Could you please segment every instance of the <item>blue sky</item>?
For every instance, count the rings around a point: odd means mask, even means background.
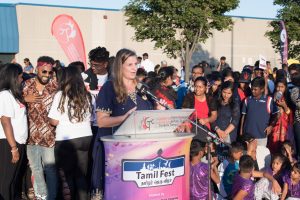
[[[128,0],[62,0],[7,0],[0,0],[0,3],[16,3],[20,2],[25,3],[42,4],[59,5],[69,6],[88,7],[101,8],[120,9],[130,1]],[[226,14],[229,14],[227,15],[242,16],[252,17],[269,18],[275,18],[277,11],[279,7],[273,5],[273,0],[240,0],[240,4],[238,8]]]

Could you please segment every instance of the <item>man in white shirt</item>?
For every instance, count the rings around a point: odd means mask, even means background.
[[[153,63],[149,60],[148,55],[148,53],[144,53],[143,56],[143,61],[141,63],[141,67],[145,69],[147,72],[154,71],[154,67],[155,67]]]
[[[94,99],[96,99],[101,88],[108,79],[109,73],[108,75],[109,51],[104,47],[100,47],[100,46],[93,49],[89,52],[89,60],[90,68],[84,72],[87,76],[88,77],[84,80],[90,93],[93,95]],[[95,112],[92,115],[92,126],[93,134],[96,134],[98,129]]]

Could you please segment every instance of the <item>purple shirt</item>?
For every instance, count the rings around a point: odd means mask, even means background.
[[[297,183],[299,184],[293,185],[292,184],[290,176],[285,176],[284,178],[284,182],[288,184],[288,196],[294,198],[300,198],[300,182]]]
[[[201,162],[193,166],[191,164],[190,177],[190,200],[197,200],[202,199],[200,200],[208,199],[208,165],[205,163],[201,163]]]
[[[246,179],[242,177],[238,174],[237,174],[234,179],[232,191],[232,197],[235,197],[241,189],[247,192],[249,194],[243,199],[246,200],[254,200],[254,194],[255,186],[252,180],[248,179]]]

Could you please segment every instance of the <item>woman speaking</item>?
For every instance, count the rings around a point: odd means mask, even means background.
[[[136,75],[137,67],[137,57],[134,51],[126,49],[120,49],[117,54],[112,69],[112,78],[104,84],[98,95],[96,102],[97,123],[99,127],[93,150],[93,157],[92,188],[95,191],[101,191],[104,187],[104,150],[102,142],[100,141],[100,137],[113,134],[119,126],[130,114],[136,110],[149,110],[153,109],[153,104],[144,97],[139,95],[136,89],[137,83]]]

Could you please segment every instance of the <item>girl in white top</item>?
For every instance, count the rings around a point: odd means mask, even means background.
[[[90,121],[92,110],[92,98],[85,86],[79,68],[70,66],[65,68],[60,85],[60,89],[55,96],[48,116],[52,125],[57,126],[56,131],[55,158],[57,167],[64,173],[71,195],[71,199],[88,199],[88,182],[87,173],[89,153],[90,145],[92,137],[92,133]]]
[[[6,64],[0,68],[0,118],[1,122],[0,127],[0,193],[0,199],[14,199],[16,178],[19,176],[20,168],[25,150],[25,145],[28,134],[28,130],[26,112],[21,90],[22,74],[23,74],[21,66],[14,64]]]

